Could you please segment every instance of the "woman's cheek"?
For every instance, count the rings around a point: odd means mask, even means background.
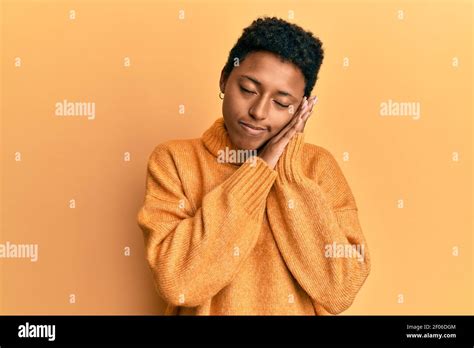
[[[238,116],[241,112],[241,110],[243,110],[244,105],[237,100],[232,100],[229,102],[228,109],[234,119],[238,117]]]

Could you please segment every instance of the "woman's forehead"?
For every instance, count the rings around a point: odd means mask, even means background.
[[[282,61],[282,58],[272,53],[259,51],[250,53],[240,64],[235,70],[237,78],[250,77],[258,81],[261,85],[271,87],[298,89],[304,89],[304,76],[298,67],[290,62]]]

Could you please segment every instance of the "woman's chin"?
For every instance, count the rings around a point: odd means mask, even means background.
[[[238,142],[234,143],[238,149],[247,150],[255,150],[259,148],[261,146],[260,141],[236,141]]]
[[[233,145],[239,149],[246,150],[256,150],[262,146],[266,141],[267,140],[262,137],[257,137],[245,136],[237,132],[232,132],[228,135],[230,135],[230,139]]]

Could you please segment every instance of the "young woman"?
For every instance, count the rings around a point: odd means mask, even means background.
[[[329,151],[320,146],[304,143],[304,128],[316,102],[315,97],[310,97],[324,54],[320,40],[298,26],[277,18],[264,17],[254,21],[243,33],[231,51],[220,78],[220,89],[223,94],[223,118],[219,118],[197,139],[167,141],[155,148],[149,159],[144,203],[138,214],[138,222],[144,234],[148,261],[157,291],[167,304],[165,315],[315,315],[340,313],[350,306],[370,271],[370,261],[365,240],[359,223],[356,202],[341,169]]]

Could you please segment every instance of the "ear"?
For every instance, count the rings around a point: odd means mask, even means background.
[[[224,72],[224,68],[221,72],[221,75],[219,83],[220,92],[225,93],[225,88],[227,81],[227,77],[226,79]]]

